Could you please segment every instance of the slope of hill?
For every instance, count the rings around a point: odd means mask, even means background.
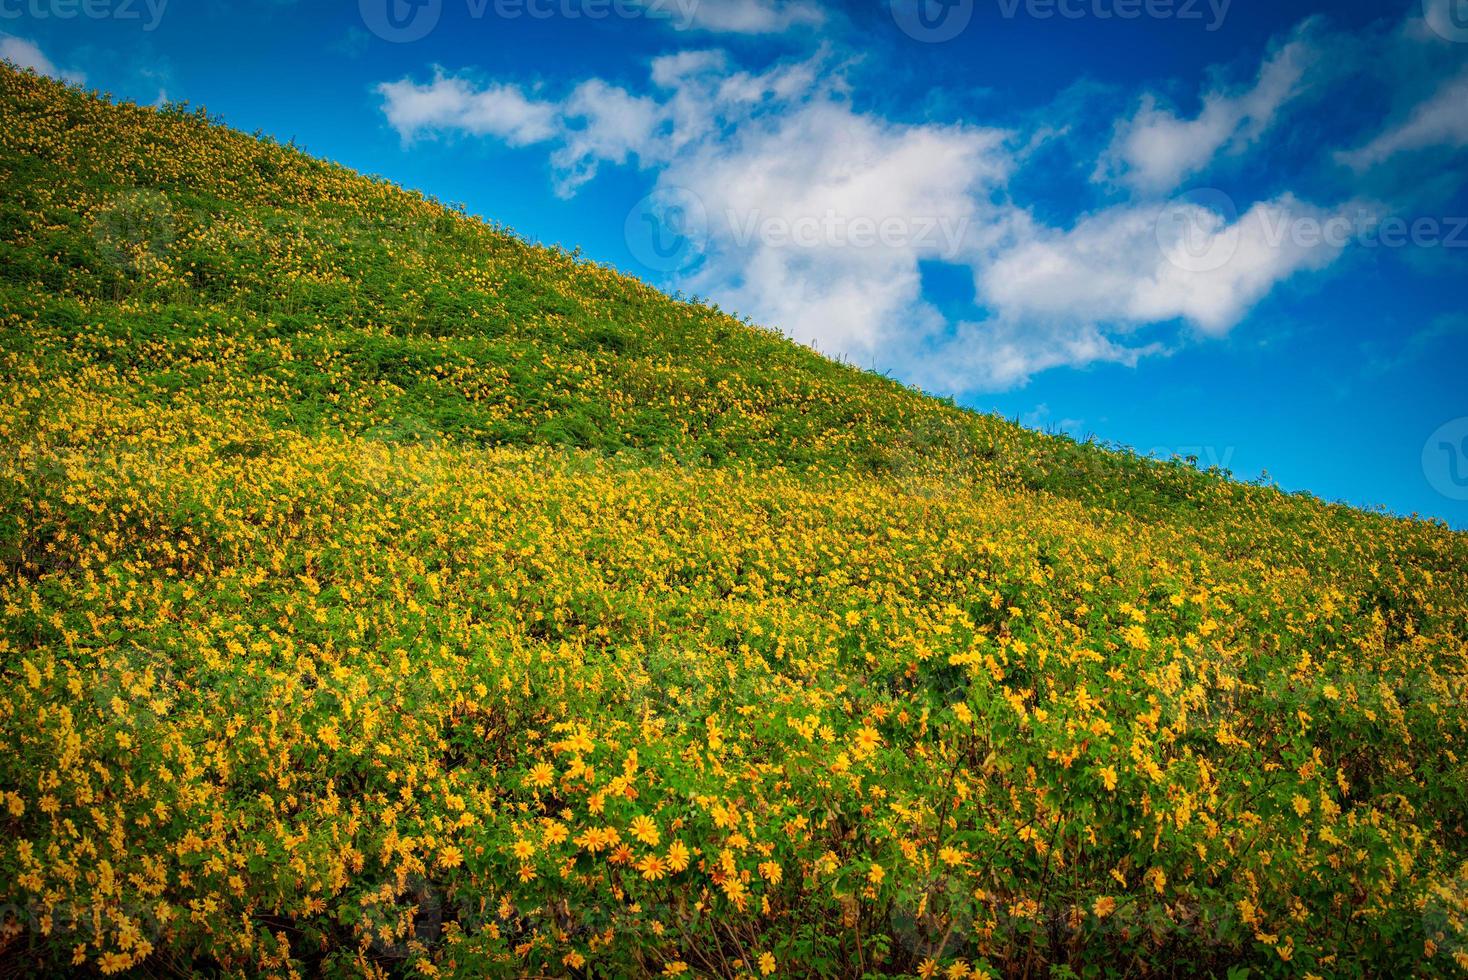
[[[1431,522],[1390,519],[1020,429],[829,361],[769,333],[377,181],[187,114],[112,103],[0,66],[0,439],[0,727],[0,968],[27,972],[500,975],[1225,975],[1452,975],[1468,969],[1467,538]]]

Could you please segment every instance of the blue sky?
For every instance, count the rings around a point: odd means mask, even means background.
[[[140,102],[185,101],[362,171],[385,175],[545,242],[561,243],[669,289],[702,296],[824,351],[1031,425],[1186,456],[1330,499],[1468,522],[1468,0],[1309,3],[1298,0],[376,0],[324,4],[285,0],[0,0],[0,56]]]

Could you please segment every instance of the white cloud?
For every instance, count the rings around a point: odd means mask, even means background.
[[[1460,147],[1468,145],[1468,70],[1441,86],[1432,97],[1414,107],[1405,119],[1380,134],[1359,149],[1338,155],[1341,161],[1356,170],[1365,170],[1383,163],[1400,154],[1435,147]]]
[[[785,33],[796,27],[812,27],[821,25],[826,20],[823,8],[811,0],[685,0],[687,4],[687,21],[690,27],[704,31],[753,35]]]
[[[1108,338],[1097,324],[1031,320],[1023,322],[996,319],[958,324],[952,336],[931,353],[908,366],[909,377],[919,386],[941,393],[1005,390],[1021,385],[1038,372],[1060,367],[1084,367],[1102,362],[1134,366],[1141,358],[1166,353],[1165,347],[1158,343],[1129,347]]]
[[[662,88],[675,88],[685,79],[725,70],[728,60],[725,52],[717,50],[686,50],[656,58],[652,62],[651,76],[655,85]]]
[[[1270,128],[1282,108],[1305,89],[1307,72],[1317,59],[1319,51],[1301,32],[1264,62],[1251,88],[1235,91],[1215,89],[1204,95],[1200,115],[1187,120],[1160,106],[1154,94],[1145,95],[1135,116],[1118,124],[1113,140],[1096,171],[1096,178],[1114,180],[1138,190],[1165,193],[1177,187],[1184,179],[1205,169],[1221,150],[1246,147]]]
[[[1280,283],[1301,271],[1323,269],[1343,251],[1342,234],[1330,241],[1320,230],[1333,215],[1287,196],[1257,204],[1235,221],[1201,203],[1183,200],[1164,207],[1121,205],[1084,218],[1069,230],[1042,228],[1023,220],[1012,223],[1014,233],[977,264],[978,289],[992,315],[987,321],[961,323],[943,344],[910,369],[915,380],[938,391],[961,391],[1009,388],[1049,368],[1107,363],[1134,365],[1143,357],[1168,353],[1163,342],[1132,343],[1131,338],[1144,327],[1180,321],[1204,335],[1223,336]]]
[[[388,121],[406,142],[426,131],[434,132],[459,131],[478,136],[492,136],[511,146],[523,146],[548,140],[556,133],[556,110],[554,105],[529,98],[517,85],[496,84],[478,90],[465,79],[448,76],[439,70],[430,84],[419,85],[407,79],[379,84],[376,89],[383,98],[383,109]]]
[[[905,125],[858,113],[831,91],[820,86],[787,112],[741,119],[729,139],[706,139],[679,156],[659,175],[662,186],[686,188],[701,199],[710,216],[709,258],[689,285],[827,352],[862,358],[890,354],[942,329],[943,319],[922,297],[920,261],[967,261],[996,217],[984,197],[1007,180],[1011,165],[1002,132],[965,126]]]
[[[1105,324],[1128,330],[1140,325],[1181,320],[1207,334],[1224,335],[1276,285],[1302,269],[1323,269],[1341,252],[1345,241],[1327,242],[1323,235],[1298,233],[1306,221],[1311,229],[1323,225],[1332,215],[1287,197],[1257,204],[1235,221],[1203,204],[1183,201],[1164,207],[1124,205],[1085,218],[1068,231],[1043,230],[1014,247],[1000,251],[980,269],[979,286],[999,319],[1015,322],[1040,321]]]
[[[21,68],[30,68],[40,74],[73,84],[80,85],[85,83],[86,75],[80,71],[60,69],[52,63],[35,43],[30,40],[6,34],[0,34],[0,60],[9,61]]]
[[[596,176],[598,163],[624,164],[634,155],[647,162],[661,155],[657,149],[667,117],[663,107],[651,98],[635,96],[618,87],[594,79],[580,84],[562,106],[564,144],[553,154],[552,161],[558,172],[558,193],[569,197],[583,184]]]
[[[659,146],[671,140],[667,130],[673,119],[667,107],[594,78],[581,84],[562,102],[531,98],[518,85],[494,83],[481,87],[437,69],[433,82],[421,85],[409,79],[379,84],[375,90],[383,97],[383,113],[405,142],[427,133],[458,133],[498,139],[511,147],[521,147],[554,140],[559,144],[552,155],[559,194],[568,197],[595,176],[600,163],[624,164],[634,157],[645,163],[666,156]]]

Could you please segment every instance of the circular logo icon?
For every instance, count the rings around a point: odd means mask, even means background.
[[[1457,43],[1468,43],[1468,0],[1423,0],[1424,18],[1431,30],[1446,40]]]
[[[117,195],[93,216],[92,231],[103,255],[114,264],[133,272],[139,272],[149,264],[165,257],[173,242],[175,235],[172,206],[168,198],[159,192],[147,190],[131,190]]]
[[[1431,486],[1446,498],[1457,501],[1468,501],[1468,417],[1453,420],[1441,426],[1432,434],[1424,445],[1422,453],[1423,472]]]
[[[890,8],[894,20],[902,31],[915,40],[925,43],[941,43],[957,38],[968,26],[974,14],[974,0],[890,0]]]
[[[679,187],[658,188],[638,202],[628,214],[625,225],[625,238],[633,257],[646,268],[657,273],[672,274],[688,271],[700,261],[708,244],[709,226],[707,212],[700,198],[689,190]]]
[[[407,960],[412,954],[413,944],[434,944],[441,935],[444,916],[444,904],[436,889],[420,874],[411,874],[405,888],[392,896],[391,901],[366,904],[356,928],[371,938],[371,950],[376,957],[387,960]]]
[[[952,878],[940,877],[896,897],[891,914],[891,931],[894,944],[914,962],[971,957],[976,952],[973,934],[978,911],[971,893]]]
[[[1434,947],[1434,954],[1449,959],[1468,949],[1468,876],[1468,868],[1465,872],[1452,879],[1436,881],[1430,884],[1423,910],[1422,922],[1426,940]]]
[[[1165,205],[1158,217],[1155,230],[1159,248],[1170,263],[1185,271],[1199,273],[1215,271],[1227,265],[1237,253],[1240,238],[1237,207],[1230,196],[1216,189],[1199,189],[1176,197]]]
[[[442,13],[442,0],[359,0],[359,11],[365,26],[378,37],[392,43],[408,43],[424,39],[437,25]]]
[[[439,432],[430,423],[411,414],[405,414],[364,431],[355,443],[359,473],[366,484],[382,496],[396,498],[411,496],[430,490],[445,478],[445,465]]]
[[[174,676],[171,657],[165,654],[134,645],[114,652],[101,662],[88,687],[99,717],[136,743],[148,741],[178,703],[183,686]]]

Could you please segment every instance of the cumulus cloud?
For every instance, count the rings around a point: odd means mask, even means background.
[[[961,323],[936,349],[908,368],[920,383],[945,392],[1009,388],[1042,371],[1059,366],[1079,367],[1100,363],[1135,365],[1140,358],[1168,352],[1164,342],[1134,340],[1145,326],[1179,322],[1204,335],[1223,336],[1279,284],[1301,271],[1325,269],[1341,254],[1349,236],[1346,224],[1338,224],[1333,235],[1324,230],[1343,216],[1287,196],[1256,204],[1238,218],[1209,201],[1183,198],[1163,206],[1120,205],[1083,218],[1069,229],[1046,228],[1020,221],[1021,232],[988,253],[977,267],[978,288],[992,315],[986,321]]]
[[[686,50],[656,58],[652,62],[651,77],[654,84],[662,88],[674,88],[686,79],[724,70],[728,62],[726,53],[719,50]]]
[[[523,146],[547,140],[556,133],[556,109],[552,104],[529,98],[519,86],[495,83],[479,89],[465,79],[447,76],[439,69],[431,83],[419,85],[407,79],[379,84],[376,91],[383,97],[383,111],[388,121],[406,142],[425,132],[462,132],[473,135],[494,137],[511,146]]]
[[[1400,154],[1436,147],[1460,148],[1468,144],[1468,69],[1440,87],[1433,96],[1413,107],[1404,119],[1393,125],[1356,150],[1340,154],[1340,161],[1357,170],[1365,170],[1382,164]]]
[[[1033,375],[1058,367],[1078,368],[1104,363],[1134,366],[1144,357],[1164,354],[1167,349],[1159,342],[1129,346],[1108,337],[1096,323],[1030,319],[1019,321],[996,318],[981,322],[959,323],[952,335],[927,355],[914,359],[904,366],[908,377],[921,387],[938,392],[1002,391],[1022,385]]]
[[[0,60],[8,61],[21,68],[28,68],[47,76],[76,85],[84,84],[86,77],[81,71],[60,69],[47,57],[35,43],[30,40],[7,34],[0,34]]]
[[[829,90],[819,89],[788,112],[742,120],[733,138],[704,140],[674,160],[658,179],[665,185],[686,188],[703,201],[710,214],[709,261],[692,276],[690,285],[826,351],[857,357],[888,355],[898,346],[916,344],[943,327],[942,318],[922,297],[920,263],[926,260],[963,262],[975,255],[998,216],[985,197],[1006,181],[1012,164],[1002,131],[963,126],[905,125],[859,113]]]
[[[466,78],[448,75],[438,69],[432,81],[421,85],[407,78],[377,85],[385,118],[406,143],[424,135],[461,134],[498,139],[507,146],[520,147],[553,141],[557,144],[552,155],[559,195],[568,197],[597,174],[601,163],[623,164],[635,159],[644,164],[664,159],[674,142],[677,109],[594,78],[580,84],[565,99],[549,100],[534,97],[515,84],[495,83],[480,86]]]
[[[753,35],[766,34],[781,34],[797,27],[815,27],[825,22],[825,12],[821,6],[811,0],[691,0],[686,16],[690,27],[704,31]]]
[[[650,98],[633,95],[618,87],[593,79],[578,86],[560,108],[563,144],[553,155],[552,160],[560,175],[558,189],[563,196],[569,196],[584,183],[596,176],[599,163],[622,164],[635,156],[646,162],[662,158],[665,153],[658,147],[664,142],[667,117],[664,107]]]
[[[1096,171],[1096,179],[1118,181],[1135,189],[1164,193],[1177,187],[1184,179],[1205,169],[1222,150],[1246,147],[1269,129],[1284,106],[1306,89],[1308,71],[1320,55],[1315,45],[1301,32],[1265,61],[1251,87],[1239,90],[1217,88],[1204,94],[1200,114],[1188,120],[1161,106],[1155,95],[1145,95],[1136,114],[1118,124],[1111,144]]]
[[[1224,335],[1274,287],[1301,269],[1320,269],[1334,260],[1346,244],[1345,234],[1328,241],[1322,230],[1333,215],[1287,195],[1275,201],[1257,203],[1236,220],[1206,203],[1183,199],[1164,206],[1119,206],[1085,218],[1068,231],[1040,230],[1031,239],[997,254],[979,271],[981,289],[999,318],[1014,321],[1100,322],[1125,328],[1180,319],[1206,334]]]

